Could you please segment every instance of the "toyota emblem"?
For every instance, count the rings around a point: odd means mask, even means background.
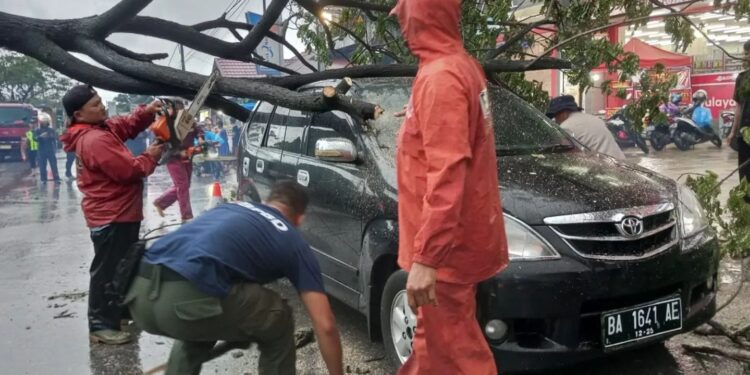
[[[634,217],[626,217],[617,225],[617,229],[619,230],[621,234],[627,237],[637,237],[643,233],[644,229],[643,221],[641,219]]]

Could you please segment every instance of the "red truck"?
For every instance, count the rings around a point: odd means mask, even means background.
[[[26,133],[30,128],[30,124],[38,125],[38,110],[29,104],[6,103],[0,103],[0,161],[4,160],[7,158],[14,160],[21,160],[26,151],[22,149],[26,143],[25,141]]]

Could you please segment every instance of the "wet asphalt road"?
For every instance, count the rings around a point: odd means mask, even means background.
[[[81,195],[74,182],[42,184],[32,177],[26,164],[14,162],[0,163],[0,302],[0,374],[139,374],[164,362],[167,358],[171,342],[165,338],[141,333],[136,343],[119,347],[89,345],[87,336],[85,292],[88,284],[88,267],[93,251],[79,206]],[[732,361],[707,358],[703,364],[681,353],[680,343],[692,340],[692,335],[681,335],[665,344],[625,353],[564,371],[574,374],[742,374],[742,367]],[[719,150],[705,145],[685,154],[672,148],[647,157],[634,150],[627,152],[630,161],[674,178],[685,172],[701,172],[709,168],[724,176],[736,166],[736,155],[729,149]],[[343,338],[345,364],[352,373],[389,374],[394,372],[383,359],[383,349],[379,343],[370,343],[366,332],[365,319],[355,311],[334,301],[335,312]],[[175,222],[179,219],[176,206],[167,210],[167,218],[158,218],[150,203],[171,183],[165,170],[161,167],[147,182],[144,230]],[[205,374],[256,374],[257,351],[251,350],[222,357],[204,366]],[[301,374],[323,374],[325,367],[314,343],[299,350],[297,363]],[[200,212],[207,203],[210,180],[206,177],[193,178],[192,196],[194,211]],[[746,290],[740,297],[740,304],[724,311],[721,317],[733,322],[747,322],[750,297]],[[293,304],[298,329],[311,326],[296,296],[288,284],[274,285]],[[736,283],[736,267],[728,263],[726,275],[722,277],[722,299],[728,294]],[[223,186],[225,195],[231,190],[234,178],[230,171]],[[64,168],[64,157],[58,157],[61,172]]]

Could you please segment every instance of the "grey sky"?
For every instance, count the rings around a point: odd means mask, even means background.
[[[116,4],[117,0],[0,0],[0,11],[24,16],[47,19],[64,18],[79,18],[102,13]],[[157,17],[185,24],[192,24],[217,18],[232,4],[238,0],[212,0],[208,1],[194,0],[155,0],[140,14]],[[109,40],[138,52],[149,53],[165,52],[171,54],[176,52],[169,65],[178,68],[180,64],[179,54],[175,49],[175,44],[162,40],[129,34],[114,34]],[[205,74],[210,72],[213,62],[213,57],[186,49],[185,53],[188,58],[186,64],[188,70]],[[229,19],[245,22],[244,14],[248,11],[261,13],[263,5],[262,0],[239,0],[239,4],[234,15]],[[295,37],[296,31],[289,30],[290,41],[299,48],[304,48]],[[218,37],[231,41],[236,40],[226,31],[215,32]],[[102,96],[110,100],[115,94],[103,91]],[[165,65],[169,62],[168,58],[157,62]]]

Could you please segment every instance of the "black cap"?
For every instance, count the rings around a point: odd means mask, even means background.
[[[550,102],[549,108],[547,111],[546,116],[552,118],[558,113],[566,110],[574,112],[580,111],[583,109],[577,105],[574,97],[570,95],[565,95],[554,98]]]
[[[62,103],[68,117],[72,118],[75,111],[79,110],[81,108],[92,98],[97,95],[96,90],[90,85],[79,85],[70,89],[62,98]]]

